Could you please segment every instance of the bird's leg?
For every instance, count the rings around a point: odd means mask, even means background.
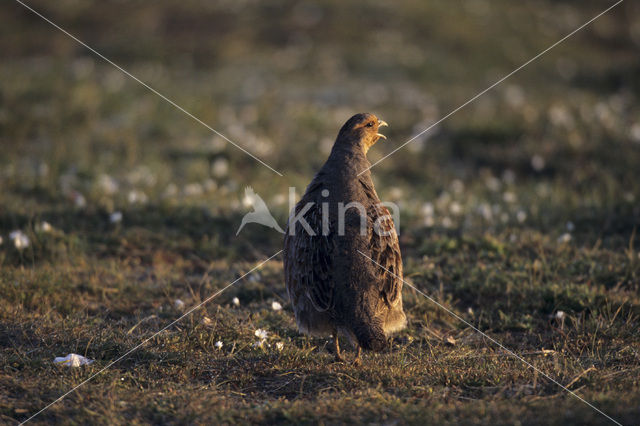
[[[335,355],[335,362],[339,362],[343,363],[345,359],[341,356],[339,344],[338,331],[334,329],[333,337],[334,335]]]
[[[362,357],[361,359],[362,350],[361,346],[357,345],[357,353],[356,357],[353,362],[353,366],[357,367],[361,365],[362,363]]]

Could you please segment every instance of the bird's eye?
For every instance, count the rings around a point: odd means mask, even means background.
[[[373,122],[369,122],[365,125],[368,127],[373,127]]]

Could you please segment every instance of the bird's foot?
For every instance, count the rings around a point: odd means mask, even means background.
[[[357,349],[357,354],[352,364],[354,367],[358,367],[361,366],[362,362],[362,349],[359,345]]]
[[[344,358],[339,354],[336,354],[334,358],[334,363],[344,363],[346,362]]]

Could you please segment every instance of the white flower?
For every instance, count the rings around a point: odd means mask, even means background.
[[[543,170],[545,166],[545,162],[544,158],[540,155],[536,154],[531,159],[531,165],[534,170],[539,172],[539,171]]]
[[[486,184],[487,186],[490,190],[495,192],[499,190],[501,186],[501,181],[497,178],[493,176],[492,176],[487,179]]]
[[[444,217],[442,220],[442,226],[445,228],[450,228],[454,225],[453,224],[452,220],[448,217]]]
[[[445,191],[440,194],[436,200],[436,205],[438,209],[443,210],[446,208],[449,203],[451,199],[451,195],[449,193]]]
[[[490,221],[493,217],[493,213],[491,207],[488,203],[483,203],[478,207],[478,211],[486,221]]]
[[[526,212],[522,210],[519,210],[516,215],[517,221],[520,223],[522,223],[526,220],[527,216]]]
[[[567,233],[563,233],[558,239],[558,242],[561,243],[566,243],[570,242],[572,238],[571,234]]]
[[[211,173],[216,177],[221,178],[225,177],[228,173],[229,168],[229,164],[227,160],[223,158],[217,158],[212,165],[211,169]]]
[[[94,362],[94,360],[91,360],[83,356],[76,354],[72,353],[64,357],[54,357],[54,364],[64,365],[68,367],[79,367],[83,365],[88,365]]]
[[[86,207],[86,200],[84,196],[80,193],[76,191],[73,191],[71,195],[72,201],[73,199],[74,205],[78,208],[82,208]]]
[[[425,216],[433,216],[434,212],[434,207],[433,203],[429,202],[427,202],[423,204],[422,209],[422,214]]]
[[[216,349],[220,350],[223,346],[223,343],[221,341],[217,341],[214,345]]]
[[[272,310],[277,311],[278,311],[282,310],[282,306],[279,302],[275,301],[271,303]]]
[[[426,217],[425,218],[424,223],[426,227],[432,227],[435,225],[435,221],[433,217],[434,216],[428,216]]]
[[[284,343],[282,342],[277,342],[275,345],[275,346],[278,351],[282,351],[284,347]]]
[[[9,235],[9,237],[13,242],[17,250],[22,250],[30,245],[30,241],[27,235],[25,234],[20,230],[13,230]]]
[[[506,101],[511,107],[516,108],[521,107],[525,101],[525,97],[524,92],[520,86],[514,85],[509,85],[506,89],[504,95]]]
[[[634,123],[630,128],[630,135],[632,139],[636,142],[640,142],[640,123]]]
[[[257,329],[256,331],[255,329],[254,335],[262,340],[266,340],[268,336],[268,332],[265,330],[261,329]]]
[[[174,307],[179,310],[183,310],[185,305],[185,303],[180,299],[176,299],[174,302]]]
[[[216,190],[217,188],[217,184],[213,179],[209,178],[205,180],[203,184],[204,190],[208,192],[212,192]]]
[[[128,194],[128,200],[130,204],[137,204],[135,203],[145,204],[148,200],[148,198],[144,192],[137,190],[131,190]]]
[[[164,194],[163,196],[168,198],[176,196],[178,193],[178,187],[173,183],[169,183],[171,184],[168,184],[164,192]]]
[[[53,231],[53,228],[51,224],[50,224],[46,221],[42,221],[37,227],[38,232],[49,233]]]
[[[115,224],[121,222],[123,218],[123,216],[122,212],[118,211],[111,213],[109,217],[110,222]]]
[[[398,200],[402,198],[403,194],[403,192],[402,188],[398,187],[391,187],[389,191],[389,198],[394,200]]]
[[[556,319],[560,320],[564,319],[566,314],[562,311],[560,310],[556,312],[555,317]]]
[[[574,119],[570,112],[564,105],[556,104],[551,107],[548,112],[549,118],[554,125],[558,127],[572,128],[574,124]]]
[[[232,300],[232,304],[236,306],[239,306],[240,305],[240,301],[238,297],[234,297]]]
[[[462,207],[459,202],[455,201],[453,201],[450,205],[449,207],[450,211],[453,215],[459,215],[462,211]]]
[[[454,193],[459,194],[461,194],[464,190],[464,184],[460,179],[456,179],[452,181],[451,186],[452,189]]]
[[[503,181],[508,184],[513,184],[515,181],[516,176],[514,171],[510,169],[507,169],[503,172],[502,177]]]
[[[201,184],[197,182],[193,183],[191,183],[186,185],[184,188],[184,194],[187,196],[199,196],[203,194],[204,190]]]
[[[503,195],[503,200],[508,203],[514,203],[516,200],[516,194],[510,191],[506,191]]]
[[[108,195],[113,195],[119,190],[119,186],[116,180],[112,177],[106,174],[102,174],[98,180],[98,185],[103,192]]]

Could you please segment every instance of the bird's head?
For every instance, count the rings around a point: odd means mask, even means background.
[[[370,147],[374,145],[380,138],[386,139],[386,137],[379,132],[379,127],[388,125],[385,121],[378,119],[375,115],[368,113],[361,113],[353,116],[343,125],[339,132],[337,141],[358,145],[366,154]]]

